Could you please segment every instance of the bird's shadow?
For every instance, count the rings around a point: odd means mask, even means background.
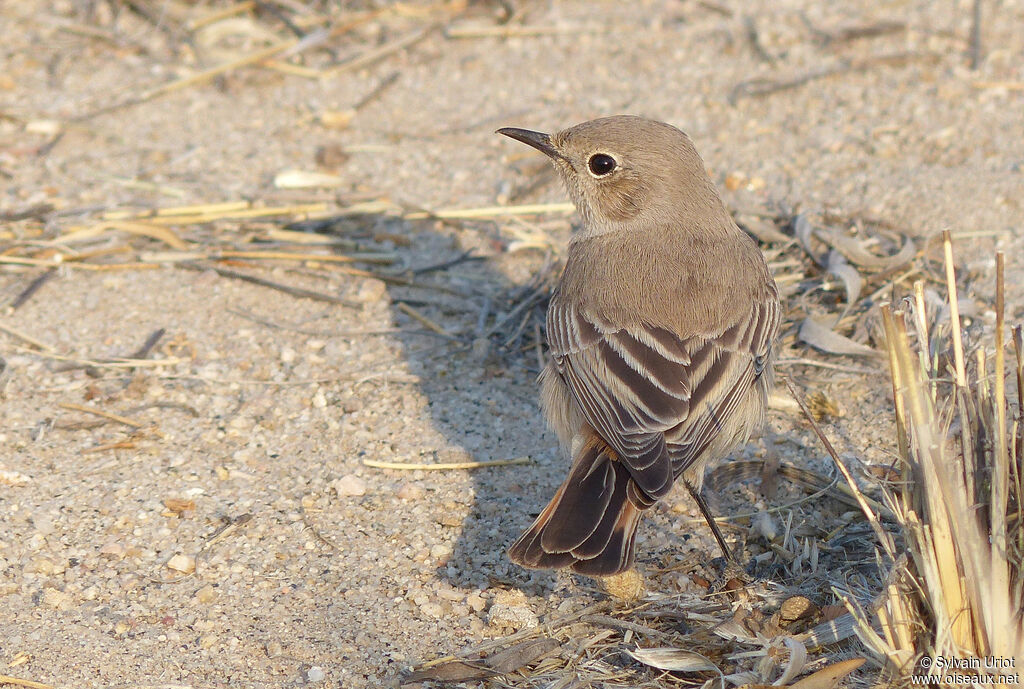
[[[473,495],[467,497],[468,508],[448,556],[437,565],[438,577],[455,588],[472,589],[509,585],[545,589],[555,586],[556,576],[549,572],[529,572],[509,562],[505,549],[536,516],[562,477],[564,463],[553,434],[546,429],[539,406],[536,379],[542,365],[541,324],[553,281],[554,265],[536,250],[518,259],[499,252],[494,259],[470,260],[451,234],[438,232],[439,223],[425,223],[404,229],[414,237],[416,259],[406,269],[415,286],[390,285],[388,290],[396,325],[414,329],[420,324],[408,308],[438,324],[458,339],[426,342],[422,334],[407,331],[398,335],[410,370],[419,376],[419,391],[426,399],[432,425],[448,442],[448,448],[432,461],[467,461],[474,462],[529,461],[469,470]],[[483,223],[472,230],[485,233],[499,249],[504,249],[496,224]],[[510,261],[518,263],[515,278],[506,269]],[[455,292],[442,292],[425,285],[439,286]]]

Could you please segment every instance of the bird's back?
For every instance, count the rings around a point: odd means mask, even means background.
[[[659,233],[656,239],[649,234],[606,234],[579,239],[570,243],[565,270],[556,299],[581,305],[615,327],[653,326],[667,328],[680,337],[715,335],[740,318],[757,302],[778,298],[773,279],[756,244],[737,228],[727,233],[677,232]]]

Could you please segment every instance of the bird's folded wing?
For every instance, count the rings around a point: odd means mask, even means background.
[[[727,434],[725,445],[730,445],[737,440],[736,436],[745,434],[753,420],[736,418],[742,403],[769,364],[780,317],[777,299],[756,302],[746,316],[712,338],[689,338],[686,345],[691,354],[688,371],[693,386],[688,417],[665,433],[674,473],[677,477],[696,461],[720,434]]]
[[[756,303],[748,313],[716,332],[681,335],[664,328],[650,327],[615,328],[596,315],[554,299],[549,309],[547,328],[552,357],[585,418],[619,455],[639,488],[652,497],[664,496],[677,476],[698,457],[738,405],[768,361],[778,321],[778,304],[771,299]]]

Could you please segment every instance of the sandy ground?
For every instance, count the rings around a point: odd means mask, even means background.
[[[518,570],[502,550],[530,521],[565,471],[535,401],[536,358],[462,346],[479,335],[478,314],[490,302],[499,317],[507,296],[543,265],[543,251],[509,247],[538,233],[513,222],[443,223],[379,216],[346,220],[334,230],[370,242],[412,269],[454,258],[469,248],[488,259],[421,276],[431,289],[409,288],[288,261],[250,269],[265,277],[343,297],[347,306],[299,298],[213,273],[172,267],[100,272],[63,267],[18,309],[10,304],[43,269],[5,264],[0,275],[1,322],[72,358],[96,360],[129,355],[160,327],[167,331],[149,357],[164,364],[132,369],[70,367],[9,334],[0,334],[5,369],[0,395],[0,672],[59,687],[158,686],[225,687],[312,685],[356,687],[394,684],[403,668],[513,630],[490,616],[496,599],[519,589],[531,614],[570,610],[603,598],[587,579]],[[984,56],[976,72],[967,67],[970,3],[653,2],[519,2],[514,24],[555,31],[510,37],[458,37],[438,31],[365,67],[318,79],[267,68],[247,68],[137,104],[97,112],[145,90],[292,36],[273,16],[241,14],[224,35],[194,34],[204,52],[201,65],[179,36],[116,3],[20,1],[0,3],[0,215],[0,247],[21,247],[94,222],[103,210],[251,200],[266,206],[326,201],[333,210],[368,198],[428,209],[564,200],[540,156],[491,132],[505,125],[551,130],[610,113],[631,112],[669,121],[690,132],[728,202],[869,215],[924,239],[945,228],[961,234],[959,253],[981,295],[990,293],[993,247],[1008,252],[1011,318],[1021,320],[1024,180],[1024,7],[1018,2],[985,3]],[[892,457],[882,377],[791,365],[786,372],[835,399],[844,414],[828,426],[844,454],[871,463]],[[500,7],[480,2],[458,17],[393,9],[291,62],[321,69],[413,32],[437,17],[454,25],[494,26]],[[638,544],[641,569],[717,554],[686,499],[677,495],[655,511]],[[787,461],[817,463],[822,453],[797,417],[776,411],[769,430]],[[366,467],[364,459],[395,462],[480,461],[520,457],[534,463],[470,471],[394,471]],[[279,190],[274,175],[289,169],[318,170],[340,177],[334,189]],[[759,77],[784,81],[832,67],[838,72],[768,96],[736,93],[737,84]],[[155,16],[197,18],[228,4],[154,2]],[[457,344],[432,335],[397,306],[403,300],[462,340]],[[809,354],[790,325],[783,354],[863,367],[863,362]],[[555,215],[541,221],[546,241],[565,243],[571,219]],[[272,225],[256,218],[216,226],[241,240]],[[738,511],[761,499],[749,486],[721,499]],[[900,23],[877,36],[841,38],[843,28]],[[125,246],[129,235],[110,231],[80,250]],[[351,108],[386,83],[343,129],[328,116]],[[137,428],[62,406],[92,406],[130,419]],[[798,522],[835,508],[810,504],[793,512]],[[135,251],[165,251],[166,244],[135,237]],[[54,207],[24,220],[16,215],[41,203]],[[179,235],[199,241],[204,230],[178,227]],[[758,28],[758,49],[748,37],[748,18]],[[739,454],[764,456],[759,440]]]

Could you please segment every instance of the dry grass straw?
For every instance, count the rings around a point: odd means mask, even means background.
[[[883,314],[893,385],[902,482],[886,487],[885,496],[901,529],[907,555],[893,563],[876,614],[881,633],[875,631],[863,611],[859,611],[861,640],[886,660],[894,679],[921,672],[917,667],[934,667],[936,657],[979,663],[976,673],[996,675],[1001,671],[984,658],[1014,660],[1018,671],[1024,660],[1024,626],[1022,622],[1022,520],[1020,409],[1009,432],[1005,379],[1006,328],[1003,316],[1003,254],[997,255],[994,375],[988,370],[984,349],[978,349],[973,370],[969,369],[960,323],[950,235],[944,235],[949,322],[929,329],[920,286],[915,290],[910,312],[886,307]],[[942,370],[940,353],[946,348],[947,334],[953,350],[951,371]],[[1017,375],[1023,367],[1021,347],[1017,347]]]
[[[8,685],[26,687],[33,689],[53,689],[53,685],[33,681],[0,674],[0,685]]]
[[[472,469],[496,467],[531,464],[532,460],[528,457],[519,457],[510,459],[500,460],[440,463],[390,462],[366,459],[361,463],[365,466],[384,469],[404,471],[416,470],[425,471],[466,470]]]

